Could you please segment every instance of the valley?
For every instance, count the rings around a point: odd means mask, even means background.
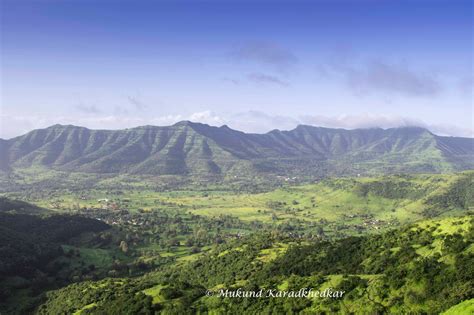
[[[396,272],[409,272],[413,266],[399,263],[397,259],[411,260],[416,264],[426,258],[436,257],[438,271],[448,272],[453,264],[472,262],[472,217],[474,206],[474,172],[468,171],[454,174],[424,174],[334,178],[303,184],[280,182],[260,186],[262,191],[254,192],[229,183],[201,185],[192,182],[180,187],[155,186],[149,178],[105,177],[101,175],[70,174],[67,187],[48,182],[58,174],[45,172],[41,182],[25,173],[5,180],[16,179],[16,185],[5,187],[0,205],[3,236],[1,288],[4,301],[0,307],[8,313],[26,313],[54,314],[61,310],[81,314],[104,312],[109,313],[123,307],[164,313],[228,310],[233,312],[277,309],[339,312],[345,309],[408,311],[443,310],[471,294],[453,297],[443,304],[429,302],[432,297],[422,274],[412,281],[392,288],[381,284],[393,274],[369,264],[386,264],[390,261],[401,269]],[[275,304],[261,301],[249,304],[239,300],[205,296],[205,291],[248,287],[252,283],[251,287],[283,289],[308,287],[321,288],[344,288],[352,294],[336,300],[283,300]],[[342,262],[345,256],[362,255],[383,250],[374,248],[366,252],[363,248],[379,238],[390,243],[393,249],[381,256],[366,256],[358,267]],[[400,256],[389,257],[399,251],[393,236],[410,231],[409,225],[430,233],[409,235],[410,247]],[[299,259],[320,249],[330,250],[323,262],[305,263],[303,269],[285,269],[291,266],[297,268]],[[465,245],[455,248],[453,254],[444,251],[450,234]],[[408,292],[415,282],[424,295],[415,301]],[[74,222],[76,229],[63,232],[63,220]],[[33,241],[32,237],[42,240],[39,248],[26,250]],[[89,187],[83,185],[92,176],[102,178]],[[467,274],[460,283],[467,289],[472,278]],[[91,292],[77,300],[75,290]],[[17,263],[19,258],[28,262],[28,269]],[[382,293],[392,297],[399,296],[399,300],[386,300]],[[11,248],[10,239],[18,246]],[[335,269],[329,265],[342,264]]]
[[[11,0],[0,1],[0,315],[460,315],[474,315],[474,212],[473,1],[327,1],[289,1]]]

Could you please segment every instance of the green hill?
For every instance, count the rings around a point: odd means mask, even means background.
[[[14,200],[4,197],[0,197],[0,213],[21,214],[44,214],[49,212],[49,210],[44,208],[38,207],[29,203],[18,200]]]
[[[248,134],[231,129],[227,126],[217,127],[191,122],[181,122],[169,127],[146,126],[122,130],[92,130],[82,127],[55,125],[45,129],[35,130],[19,137],[0,141],[0,169],[7,170],[40,166],[57,170],[96,173],[117,173],[163,175],[227,176],[265,174],[310,176],[343,175],[362,173],[441,172],[469,169],[474,167],[474,139],[437,136],[425,129],[413,127],[386,129],[366,129],[348,130],[301,126],[289,131],[275,130],[265,134]]]
[[[470,302],[464,302],[474,297],[473,251],[474,221],[471,215],[464,217],[425,221],[381,234],[347,238],[334,241],[299,241],[268,234],[258,234],[220,246],[188,264],[168,268],[133,279],[107,279],[97,282],[83,282],[49,293],[46,301],[37,311],[41,314],[54,314],[61,312],[84,314],[110,314],[116,312],[151,314],[158,312],[165,314],[207,313],[212,314],[336,314],[374,314],[378,313],[401,314],[436,314],[450,309],[447,313],[470,309]],[[328,290],[345,292],[339,296],[331,298],[323,297],[276,298],[268,297],[268,291],[297,292],[303,288],[323,292]],[[266,297],[243,298],[218,296],[227,290],[234,291],[240,289],[244,291],[263,291]]]
[[[0,198],[0,313],[10,314],[14,313],[23,314],[28,313],[38,300],[37,295],[46,290],[60,287],[68,284],[79,268],[84,270],[88,259],[75,253],[76,257],[64,251],[63,244],[74,244],[73,239],[85,234],[93,236],[111,227],[100,221],[75,215],[57,215],[41,216],[37,214],[52,213],[24,202],[10,200],[5,198]],[[72,265],[77,261],[79,266]]]

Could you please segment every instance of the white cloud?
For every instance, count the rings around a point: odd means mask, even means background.
[[[138,97],[134,96],[127,96],[127,99],[129,103],[133,106],[135,110],[139,110],[140,111],[144,110],[148,108],[148,105],[141,101]]]
[[[464,128],[448,124],[430,124],[418,119],[392,115],[376,115],[365,113],[367,114],[355,115],[343,115],[335,117],[325,116],[313,116],[309,115],[300,117],[301,123],[311,125],[332,128],[357,129],[358,128],[391,128],[416,126],[425,128],[438,135],[447,135],[467,137],[474,137],[474,125],[469,128]]]
[[[208,124],[213,125],[220,125],[225,123],[225,120],[217,115],[211,111],[207,111],[199,112],[191,114],[186,120],[189,120],[195,122],[199,122]]]
[[[77,105],[74,108],[80,112],[88,114],[100,114],[101,112],[101,111],[97,106],[92,104],[88,105],[81,102]]]
[[[298,61],[298,59],[292,51],[276,43],[265,41],[256,41],[252,42],[248,42],[238,47],[231,52],[230,55],[234,60],[241,62],[250,62],[268,66],[279,72],[285,73],[291,70],[295,66]]]
[[[267,132],[274,129],[287,130],[295,128],[300,122],[300,121],[294,118],[286,116],[272,115],[267,114],[259,111],[248,111],[235,114],[229,116],[226,123],[232,128],[243,131],[247,132],[258,133],[262,133]]]
[[[231,127],[243,131],[260,133],[267,132],[273,129],[288,130],[292,129],[299,124],[303,124],[331,128],[355,129],[362,128],[391,128],[417,126],[425,128],[436,134],[441,135],[469,137],[474,137],[474,126],[464,128],[449,124],[431,124],[418,119],[407,117],[392,115],[377,115],[368,113],[357,115],[324,116],[322,115],[306,115],[295,118],[287,116],[271,115],[257,111],[249,111],[229,116],[226,123]]]
[[[375,115],[366,113],[361,115],[342,115],[334,117],[317,115],[313,116],[309,115],[301,116],[300,121],[304,124],[315,125],[323,127],[342,128],[348,129],[365,128],[373,128],[377,127],[390,128],[412,126],[421,126],[425,124],[422,121],[415,119],[397,116],[381,115]]]
[[[429,71],[422,71],[418,69],[414,69],[405,63],[396,63],[378,59],[362,59],[353,54],[336,53],[326,62],[316,65],[316,72],[326,79],[332,76],[338,77],[357,95],[361,95],[373,93],[414,97],[430,97],[437,96],[443,89],[443,85],[438,76]]]
[[[25,115],[21,116],[9,115],[0,115],[0,138],[6,139],[21,135],[34,129],[45,128],[55,124],[72,125],[82,126],[93,129],[116,129],[131,128],[144,125],[150,125],[167,126],[183,120],[188,120],[206,123],[213,125],[221,125],[224,121],[216,115],[209,111],[205,111],[186,115],[171,115],[144,117],[142,116],[132,116],[127,113],[119,112],[112,115],[90,115],[90,113],[85,113],[81,115],[62,116],[40,115]]]
[[[276,85],[285,87],[289,85],[289,83],[284,81],[277,76],[257,72],[255,73],[249,73],[247,76],[248,80],[255,83],[264,85],[268,85],[268,84],[272,85]]]
[[[136,117],[124,115],[113,115],[101,116],[97,115],[67,116],[26,116],[0,115],[0,138],[6,139],[21,135],[34,129],[43,128],[56,124],[69,124],[87,127],[93,129],[117,129],[130,128],[145,125],[167,126],[183,120],[188,120],[218,126],[225,124],[236,130],[255,133],[263,133],[274,129],[287,130],[293,129],[299,124],[303,124],[333,128],[355,129],[360,128],[389,128],[409,126],[418,126],[426,128],[436,134],[469,137],[474,137],[474,126],[464,128],[448,124],[430,124],[419,119],[390,115],[378,115],[370,114],[333,116],[309,115],[294,117],[267,114],[259,111],[250,111],[224,115],[220,115],[208,110],[187,115],[169,115],[150,117]]]

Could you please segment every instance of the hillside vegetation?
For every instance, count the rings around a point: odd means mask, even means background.
[[[73,253],[67,253],[61,245],[71,243],[74,238],[86,233],[97,233],[109,229],[108,225],[100,221],[75,215],[54,215],[43,217],[36,215],[26,214],[26,206],[35,214],[38,214],[36,207],[20,202],[2,199],[0,207],[0,312],[11,313],[24,313],[30,311],[38,301],[41,293],[48,289],[57,288],[68,284],[73,276],[74,268],[71,264]],[[12,205],[20,206],[21,211],[8,211]],[[85,267],[84,260],[80,269]]]
[[[422,128],[367,129],[349,130],[301,126],[289,131],[275,130],[265,134],[248,134],[225,127],[213,127],[199,123],[181,122],[172,126],[164,127],[147,126],[115,131],[107,130],[91,130],[83,127],[57,125],[44,129],[35,130],[19,137],[1,141],[0,168],[6,171],[40,166],[57,170],[105,174],[118,173],[160,175],[189,175],[201,177],[231,178],[235,176],[248,177],[258,174],[287,175],[310,177],[319,177],[327,175],[345,175],[361,173],[430,172],[446,172],[473,168],[474,140],[466,138],[439,137]]]
[[[47,301],[37,310],[41,314],[56,314],[61,311],[72,313],[90,314],[112,313],[118,310],[132,313],[153,314],[158,311],[164,314],[218,313],[241,314],[270,313],[300,313],[304,314],[325,313],[359,314],[380,313],[404,314],[409,313],[439,313],[453,306],[452,310],[469,309],[469,303],[465,302],[474,296],[474,247],[474,219],[470,216],[464,217],[425,221],[381,234],[361,237],[352,237],[334,241],[295,241],[266,234],[259,234],[221,246],[190,263],[170,269],[151,273],[141,278],[129,279],[109,279],[98,282],[83,282],[49,293]],[[345,292],[341,298],[224,298],[217,295],[220,289],[236,290],[238,287],[247,290],[273,289],[290,291],[304,288],[341,290]],[[216,295],[204,294],[209,289]]]
[[[304,185],[286,185],[273,190],[253,194],[221,185],[179,190],[160,190],[147,180],[122,183],[113,178],[106,179],[89,188],[74,184],[58,190],[47,185],[11,192],[7,196],[28,201],[34,204],[5,197],[0,198],[0,230],[1,234],[0,255],[0,311],[10,314],[41,313],[109,313],[126,312],[186,314],[190,312],[247,313],[335,312],[348,313],[360,310],[361,314],[377,312],[396,313],[436,313],[457,305],[458,309],[470,307],[462,302],[472,297],[469,267],[472,262],[472,222],[473,196],[474,172],[468,171],[456,174],[400,175],[327,179]],[[305,287],[340,289],[349,293],[341,299],[236,299],[203,296],[206,290],[245,288],[249,289],[272,288],[283,290],[300,289]],[[48,299],[42,308],[37,309],[47,295]]]

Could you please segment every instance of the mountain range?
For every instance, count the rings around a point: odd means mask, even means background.
[[[58,170],[93,173],[120,173],[162,175],[237,176],[263,174],[305,176],[348,175],[360,173],[443,172],[457,171],[474,168],[474,138],[467,138],[438,136],[423,128],[417,127],[358,129],[352,130],[324,128],[304,125],[300,125],[289,131],[274,130],[264,134],[244,133],[225,126],[217,127],[185,121],[169,126],[145,126],[120,130],[96,130],[70,125],[55,125],[47,128],[34,130],[24,135],[6,140],[0,138],[0,169],[7,172],[16,169],[42,167]]]

